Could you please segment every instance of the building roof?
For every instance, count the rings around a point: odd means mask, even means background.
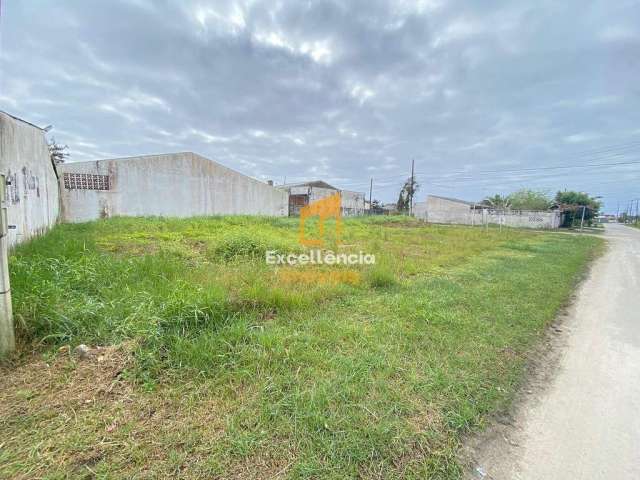
[[[183,151],[179,152],[174,152],[151,154],[147,154],[131,156],[121,157],[105,158],[89,160],[69,161],[64,164],[75,164],[103,162],[118,161],[127,161],[136,160],[144,158],[155,157],[163,157],[175,155],[197,155],[210,161],[217,164],[219,163],[215,161],[191,151]]]
[[[428,195],[428,197],[431,197],[445,200],[458,203],[465,204],[471,206],[475,206],[480,204],[482,202],[471,202],[464,200],[448,197],[433,195]]]
[[[319,180],[304,182],[294,183],[289,183],[276,186],[279,188],[302,187],[316,187],[321,188],[332,189],[338,191],[339,189],[323,181]]]
[[[166,158],[178,155],[189,155],[193,158],[205,162],[215,164],[217,167],[249,179],[252,181],[265,184],[265,182],[252,177],[222,164],[209,158],[194,152],[186,151],[181,152],[175,152],[134,156],[93,160],[73,161],[63,163],[59,165],[60,169],[63,170],[67,167],[71,168],[75,165],[82,164],[92,164],[115,161],[120,162],[134,162],[141,159],[148,158],[158,158],[162,157]]]
[[[0,110],[0,113],[4,114],[12,118],[13,119],[29,125],[38,129],[44,132],[46,130],[32,123],[14,115],[2,110]]]

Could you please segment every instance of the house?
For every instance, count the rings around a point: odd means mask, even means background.
[[[281,190],[235,171],[195,153],[175,153],[67,163],[59,166],[62,204],[62,219],[66,222],[80,222],[116,216],[152,216],[185,217],[205,215],[229,215],[234,214],[284,216],[288,214],[288,195]]]
[[[25,241],[49,229],[57,222],[60,208],[57,173],[51,158],[43,129],[27,121],[0,110],[0,174],[5,176],[5,195],[3,199],[6,210],[8,228],[7,241],[9,247]]]
[[[335,194],[340,192],[341,196],[341,212],[343,216],[351,216],[364,215],[365,211],[365,194],[363,193],[345,190],[341,190],[323,181],[312,181],[308,182],[285,184],[275,187],[287,193],[289,200],[288,214],[291,216],[298,216],[301,208],[310,203]]]

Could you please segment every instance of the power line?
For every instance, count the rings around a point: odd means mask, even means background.
[[[561,166],[538,167],[519,169],[471,171],[460,171],[447,174],[429,174],[430,178],[445,180],[458,181],[467,179],[474,180],[477,175],[493,174],[498,173],[519,173],[544,171],[579,168],[595,168],[614,167],[626,165],[640,165],[640,161],[629,161],[627,162],[614,162],[608,163],[586,164],[579,165],[577,164]],[[383,181],[401,177],[405,177],[405,174],[386,177],[379,179]],[[364,185],[369,183],[357,182],[359,183],[348,183],[344,184],[352,187]],[[456,179],[455,175],[462,175],[463,173],[469,176]],[[414,176],[423,176],[428,174],[417,172]]]
[[[534,173],[539,172],[573,169],[580,169],[579,175],[588,175],[602,172],[585,171],[585,169],[602,168],[614,168],[631,165],[640,165],[640,160],[612,162],[603,162],[601,161],[621,156],[638,154],[637,147],[640,147],[640,140],[618,144],[604,146],[579,152],[573,159],[575,160],[590,156],[596,156],[599,163],[576,163],[569,165],[563,165],[521,168],[482,170],[462,170],[438,174],[430,173],[429,178],[432,185],[443,187],[439,182],[446,182],[450,184],[465,184],[483,182],[491,180],[487,178],[478,178],[484,175],[507,174],[519,174],[518,178],[501,178],[499,182],[515,182],[524,181],[535,175],[538,179],[542,178]],[[384,189],[398,185],[395,179],[406,178],[406,174],[397,174],[378,178],[377,188]],[[372,182],[352,182],[341,184],[349,188],[369,186],[370,194],[372,189]],[[410,178],[414,181],[416,176],[426,176],[426,173],[414,172]],[[308,178],[304,176],[293,178]]]
[[[448,179],[458,175],[471,175],[475,176],[479,175],[501,173],[514,173],[532,171],[552,170],[578,168],[601,167],[631,165],[640,164],[640,161],[629,161],[625,162],[616,162],[589,164],[577,164],[557,166],[539,167],[534,167],[518,169],[483,170],[475,170],[477,171],[468,170],[456,171],[448,173],[438,174],[429,174],[432,178],[436,177]],[[381,177],[383,181],[406,176],[403,174]],[[610,154],[601,157],[601,159],[613,158],[621,154]],[[365,185],[365,182],[354,182],[346,184],[351,186]],[[417,173],[414,175],[428,175],[425,173]]]

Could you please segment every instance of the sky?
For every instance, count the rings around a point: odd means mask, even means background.
[[[2,0],[0,22],[0,109],[42,126],[54,125],[50,133],[60,143],[67,144],[73,161],[192,150],[255,178],[279,183],[321,179],[343,189],[367,192],[373,177],[373,199],[394,202],[414,160],[419,200],[430,194],[473,200],[526,188],[551,192],[571,188],[603,197],[608,212],[624,211],[631,199],[640,198],[640,0],[445,1],[284,1],[125,0]]]

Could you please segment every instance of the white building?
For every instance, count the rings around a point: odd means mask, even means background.
[[[59,195],[57,173],[50,157],[44,130],[26,121],[0,111],[0,174],[5,175],[5,205],[7,209],[8,237],[8,245],[12,246],[25,241],[47,230],[57,222],[59,213]]]
[[[288,214],[292,216],[297,216],[303,206],[326,197],[339,193],[341,194],[341,209],[342,216],[356,216],[365,214],[365,193],[346,190],[341,190],[323,181],[309,181],[311,182],[294,183],[282,185],[275,187],[287,193],[289,198]]]
[[[288,197],[286,192],[237,172],[192,152],[176,153],[68,163],[59,166],[62,203],[62,219],[66,222],[80,222],[115,216],[147,216],[188,217],[192,216],[245,214],[250,215],[286,216],[288,212]]]

